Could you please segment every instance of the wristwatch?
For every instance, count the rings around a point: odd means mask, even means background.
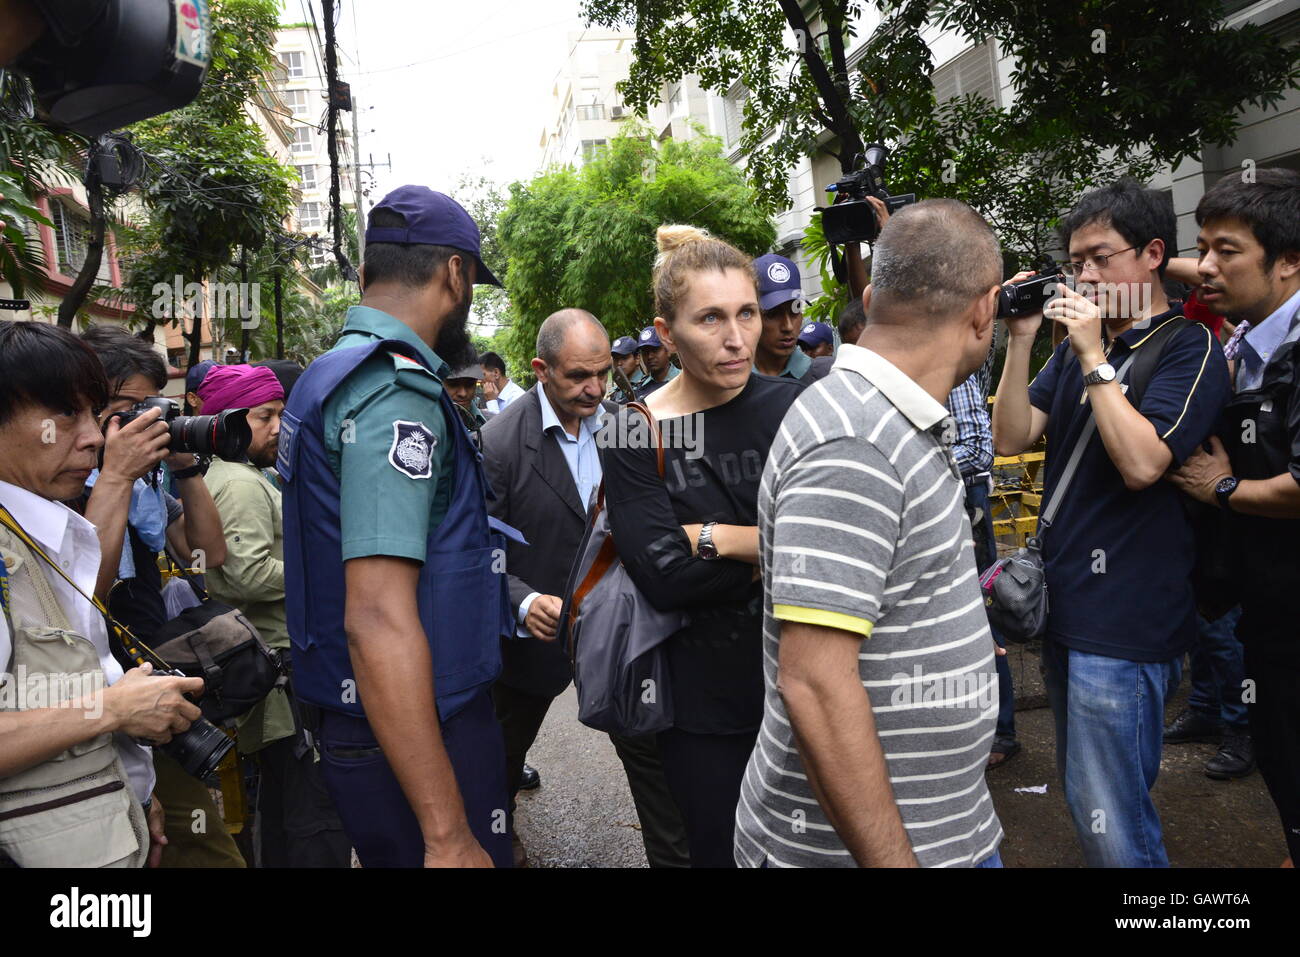
[[[1225,511],[1232,511],[1229,501],[1230,497],[1236,490],[1239,484],[1239,480],[1235,477],[1231,476],[1227,476],[1220,480],[1215,487],[1215,495],[1218,501],[1219,506]]]
[[[1100,384],[1114,381],[1116,377],[1116,371],[1112,365],[1107,362],[1103,362],[1092,371],[1086,374],[1083,379],[1085,387],[1096,384]]]
[[[187,468],[174,471],[172,473],[173,478],[178,480],[204,476],[207,472],[209,468],[211,460],[211,456],[196,456],[196,463],[192,466]]]
[[[697,541],[697,551],[700,558],[707,560],[714,560],[720,557],[718,551],[712,539],[712,535],[716,522],[710,522],[702,526]]]

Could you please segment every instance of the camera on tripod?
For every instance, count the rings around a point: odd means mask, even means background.
[[[252,438],[247,421],[248,409],[228,409],[216,415],[183,416],[177,403],[171,399],[156,396],[142,400],[127,410],[113,414],[123,427],[153,407],[162,410],[160,420],[168,425],[170,434],[169,449],[171,453],[191,453],[201,456],[215,456],[227,461],[240,461],[245,454]]]
[[[881,225],[871,204],[866,201],[869,195],[881,200],[891,214],[906,205],[916,202],[915,193],[891,196],[885,187],[885,164],[890,151],[883,144],[872,143],[858,157],[858,169],[827,187],[827,191],[850,199],[820,209],[826,241],[832,245],[874,241],[879,233]]]

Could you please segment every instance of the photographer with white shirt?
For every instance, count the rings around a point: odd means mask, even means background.
[[[202,679],[153,676],[148,665],[125,672],[111,652],[105,621],[91,599],[101,560],[96,528],[61,502],[79,496],[105,442],[95,417],[108,400],[108,386],[98,358],[70,332],[44,323],[1,321],[0,326],[0,449],[0,558],[2,562],[0,630],[0,866],[131,867],[157,863],[163,842],[161,805],[151,799],[154,780],[150,749],[138,741],[165,743],[188,728],[201,712],[182,695],[202,693]]]

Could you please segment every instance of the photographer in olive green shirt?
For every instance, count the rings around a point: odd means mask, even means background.
[[[286,626],[281,494],[260,470],[274,465],[285,395],[276,376],[268,367],[219,366],[209,372],[199,390],[204,416],[233,408],[249,408],[247,420],[253,437],[244,462],[212,461],[205,478],[222,521],[227,547],[226,564],[207,573],[208,590],[214,598],[240,609],[269,646],[287,654],[290,640]],[[278,687],[238,721],[237,743],[240,753],[255,756],[260,771],[256,808],[256,865],[270,867],[350,867],[350,846],[316,766],[316,751],[296,728],[289,692]]]

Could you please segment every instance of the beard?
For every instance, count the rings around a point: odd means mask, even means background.
[[[477,358],[467,327],[467,322],[472,301],[472,288],[467,282],[462,299],[455,309],[447,315],[439,332],[434,348],[439,357],[454,370],[467,366]]]
[[[278,443],[273,443],[268,446],[256,449],[251,449],[246,453],[249,463],[260,469],[271,468],[275,466],[277,457]]]

